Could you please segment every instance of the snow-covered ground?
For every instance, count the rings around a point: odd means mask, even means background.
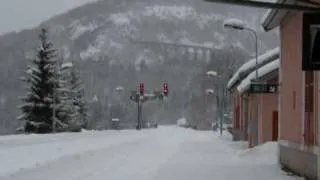
[[[0,180],[7,180],[87,180],[99,180],[103,179],[122,180],[130,179],[135,180],[209,180],[213,179],[222,180],[295,180],[299,178],[287,176],[279,168],[277,164],[277,143],[268,143],[254,149],[246,150],[244,144],[240,142],[232,142],[228,135],[220,136],[211,132],[204,132],[170,126],[164,126],[157,129],[144,130],[139,132],[134,130],[122,131],[108,131],[58,134],[52,135],[20,135],[0,137]]]

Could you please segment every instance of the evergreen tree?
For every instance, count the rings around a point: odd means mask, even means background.
[[[87,103],[85,99],[84,86],[80,79],[79,74],[74,65],[74,63],[71,69],[71,73],[70,82],[72,95],[73,103],[74,108],[75,106],[76,111],[75,120],[74,122],[78,125],[83,125],[84,127],[88,126],[88,114]]]
[[[60,100],[60,110],[63,110],[57,115],[67,124],[72,125],[77,124],[74,122],[78,120],[77,114],[78,114],[73,102],[74,100],[74,94],[72,90],[71,77],[71,72],[73,67],[72,63],[67,62],[69,63],[64,63],[58,67],[60,67],[60,72],[59,70],[60,75],[58,92]]]
[[[55,96],[55,92],[59,84],[57,77],[58,76],[57,69],[56,51],[53,47],[53,45],[48,39],[48,34],[46,29],[42,29],[39,36],[40,42],[40,47],[38,48],[36,58],[32,60],[32,62],[27,71],[27,75],[23,80],[27,82],[28,88],[28,92],[26,96],[21,99],[25,102],[20,107],[22,114],[19,118],[26,121],[26,128],[28,128],[28,125],[34,124],[45,124],[51,129],[52,127]],[[36,129],[28,130],[33,131],[40,131]],[[57,97],[57,102],[59,102]]]

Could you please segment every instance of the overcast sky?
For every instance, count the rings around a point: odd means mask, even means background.
[[[53,16],[54,15],[62,13],[68,10],[81,5],[87,2],[97,1],[95,0],[0,0],[0,34],[10,31],[14,31],[33,27],[37,25],[41,22]]]

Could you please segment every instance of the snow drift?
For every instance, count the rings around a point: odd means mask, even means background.
[[[250,149],[247,149],[243,151],[239,151],[238,154],[239,157],[250,161],[251,162],[257,163],[259,164],[263,163],[264,164],[277,164],[278,154],[278,143],[276,142],[268,142]]]

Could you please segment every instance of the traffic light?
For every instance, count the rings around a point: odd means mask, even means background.
[[[140,95],[143,95],[144,93],[144,84],[142,83],[140,83],[139,88]]]
[[[168,96],[169,91],[168,90],[168,84],[166,83],[164,83],[163,88],[163,92],[165,96]]]

